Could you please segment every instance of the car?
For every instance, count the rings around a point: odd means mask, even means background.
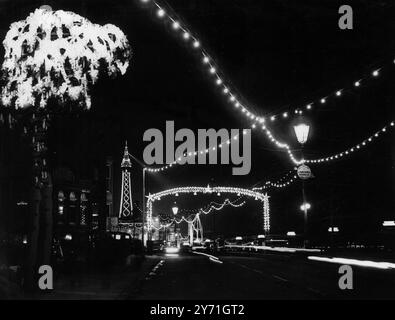
[[[176,244],[178,243],[172,242],[167,242],[165,246],[164,247],[164,252],[168,254],[175,254],[180,252],[180,247]]]

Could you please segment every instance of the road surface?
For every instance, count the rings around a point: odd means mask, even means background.
[[[192,254],[187,256],[164,256],[159,258],[164,262],[157,265],[150,273],[132,298],[139,299],[280,299],[395,299],[395,270],[384,270],[361,267],[353,267],[353,290],[340,290],[338,283],[341,276],[338,272],[340,265],[309,260],[305,257],[292,254],[266,254],[251,256],[219,256],[220,263],[205,256]]]

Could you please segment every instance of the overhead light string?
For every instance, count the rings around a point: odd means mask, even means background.
[[[184,43],[191,44],[192,50],[198,50],[201,62],[215,85],[222,94],[226,96],[228,101],[233,107],[241,112],[251,123],[252,129],[259,128],[264,132],[266,137],[275,145],[279,148],[285,150],[293,164],[298,165],[305,163],[306,159],[297,159],[288,144],[275,138],[272,132],[268,127],[268,123],[276,121],[279,118],[278,115],[264,116],[260,116],[251,111],[241,100],[240,95],[235,92],[230,84],[219,71],[215,61],[202,46],[200,40],[183,24],[171,14],[167,13],[165,9],[155,0],[139,0],[144,3],[152,3],[155,8],[158,19],[167,19],[171,23],[173,31],[181,33]],[[319,104],[324,105],[327,101],[327,99],[333,96],[338,97],[342,96],[345,88],[337,90],[332,94],[322,97],[316,103],[310,103],[305,106],[305,110],[312,110],[313,106]],[[375,68],[371,73],[372,78],[377,78],[380,74],[382,68]],[[353,86],[357,88],[360,87],[365,78],[361,78],[354,82]],[[149,172],[157,172],[167,169],[171,164],[161,168],[153,169]],[[294,110],[294,113],[299,115],[304,112],[299,108]],[[284,112],[280,115],[284,118],[288,118],[290,112]]]
[[[161,167],[145,167],[146,172],[154,173],[161,172],[171,168],[177,165],[181,165],[181,163],[180,162],[184,160],[189,158],[193,158],[200,155],[207,154],[210,152],[216,152],[225,146],[226,146],[230,145],[232,140],[236,140],[239,138],[239,134],[237,134],[232,137],[228,139],[224,142],[222,142],[214,146],[210,146],[209,148],[201,149],[202,150],[191,151],[187,153],[184,153],[182,157],[181,156],[179,157],[174,161],[169,164],[165,165]],[[246,134],[246,130],[243,130],[243,134]]]
[[[313,164],[319,163],[328,162],[340,159],[351,155],[356,152],[361,150],[375,141],[385,133],[394,128],[395,122],[392,120],[389,124],[383,127],[370,136],[365,139],[359,143],[341,152],[325,157],[322,158],[305,160],[306,163],[315,163]]]

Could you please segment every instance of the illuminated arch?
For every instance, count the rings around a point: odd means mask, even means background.
[[[154,194],[150,194],[147,198],[148,198],[147,205],[147,224],[148,230],[152,230],[152,222],[153,202],[160,200],[163,197],[174,195],[183,194],[189,194],[191,193],[196,195],[198,193],[206,194],[219,193],[228,193],[235,194],[239,196],[243,195],[254,199],[262,202],[263,229],[267,234],[270,230],[270,218],[269,197],[267,193],[263,193],[253,190],[236,187],[210,187],[209,185],[206,187],[195,187],[197,186],[179,187],[165,190]]]

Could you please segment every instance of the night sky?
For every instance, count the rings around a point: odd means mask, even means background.
[[[360,142],[394,119],[395,85],[395,66],[392,62],[395,56],[395,3],[391,1],[347,1],[354,8],[354,30],[341,31],[338,27],[338,8],[344,2],[329,0],[274,1],[251,0],[168,0],[169,4],[218,63],[226,78],[254,111],[262,115],[270,115],[300,107],[343,88],[347,89],[341,98],[328,98],[326,105],[306,114],[312,126],[311,138],[303,150],[306,158],[324,157],[340,152]],[[200,58],[170,27],[138,0],[96,1],[46,1],[55,10],[70,10],[100,24],[112,23],[120,27],[127,36],[132,47],[133,55],[127,74],[113,79],[102,78],[92,90],[92,109],[85,113],[65,115],[52,123],[50,143],[53,165],[69,167],[80,178],[92,178],[95,166],[102,169],[105,157],[113,156],[115,165],[115,192],[120,193],[120,165],[125,139],[133,156],[141,159],[144,147],[143,134],[149,128],[164,129],[166,120],[174,120],[177,128],[240,128],[248,128],[251,124],[227,103],[202,65]],[[376,230],[383,219],[394,219],[394,164],[395,158],[394,135],[392,130],[373,144],[342,160],[311,166],[315,178],[306,183],[307,200],[311,203],[310,222],[317,235],[327,230],[331,213],[341,229],[357,235]],[[231,166],[223,165],[178,166],[165,172],[148,175],[148,192],[154,193],[171,187],[193,185],[219,185],[249,187],[261,181],[278,179],[294,167],[286,153],[271,144],[260,129],[252,132],[252,170],[247,176],[232,176]],[[275,234],[295,230],[301,232],[303,228],[303,216],[299,209],[302,200],[301,183],[297,182],[282,190],[270,190],[272,230]],[[259,233],[262,227],[260,206],[253,200],[240,209],[224,209],[217,214],[215,224],[216,232],[228,235]],[[44,3],[40,1],[0,0],[0,37],[4,38],[10,22],[24,19],[32,11]],[[270,126],[275,136],[291,145],[299,157],[300,148],[292,131],[292,123],[297,119],[293,116],[286,120],[279,120]],[[225,197],[191,197],[176,198],[180,209],[195,209],[213,200],[221,203]],[[134,163],[132,174],[133,198],[141,202],[141,167]],[[169,212],[173,198],[154,206],[158,212]],[[212,216],[203,221],[205,231],[211,232],[214,226]],[[370,78],[358,88],[353,88],[354,81],[366,76]],[[377,67],[382,67],[378,80],[368,75]],[[117,213],[119,197],[117,193],[115,197]]]

